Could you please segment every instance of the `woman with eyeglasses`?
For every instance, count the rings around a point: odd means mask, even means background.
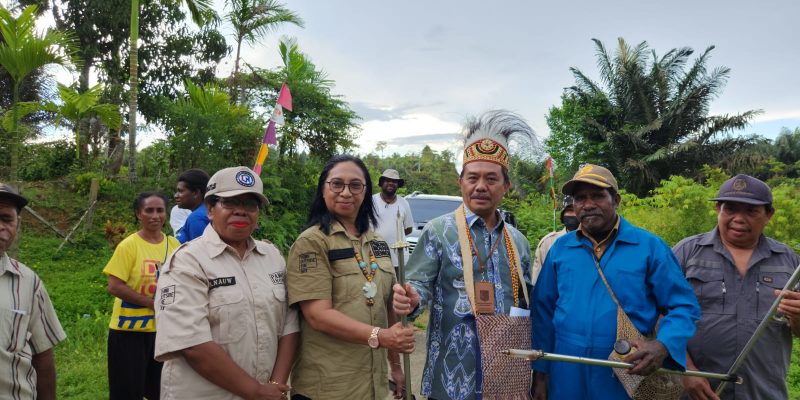
[[[163,233],[168,202],[166,196],[157,192],[143,192],[134,199],[133,210],[141,228],[118,244],[111,258],[103,270],[108,282],[107,291],[115,297],[110,321],[107,347],[109,394],[110,400],[129,399],[159,399],[159,389],[162,365],[153,359],[156,327],[154,312],[154,297],[160,268],[168,257],[179,245],[176,239]]]
[[[387,380],[387,358],[392,378],[397,384],[395,397],[403,392],[403,373],[399,360],[399,353],[411,353],[414,349],[414,333],[412,327],[402,328],[391,311],[391,288],[395,280],[388,244],[372,230],[376,220],[372,200],[372,182],[366,166],[360,159],[347,155],[338,155],[330,159],[322,170],[309,214],[308,227],[296,240],[289,252],[287,280],[290,306],[298,303],[303,316],[300,350],[297,363],[292,373],[293,400],[317,399],[383,399],[390,395]]]
[[[156,318],[159,328],[156,339],[155,358],[164,362],[161,390],[162,399],[285,399],[290,388],[287,384],[298,341],[299,319],[297,311],[289,308],[286,301],[285,262],[279,250],[271,243],[254,240],[251,236],[257,227],[260,212],[267,204],[261,179],[246,166],[221,169],[210,178],[205,196],[205,204],[210,222],[200,237],[180,247],[164,267],[159,282],[156,306]]]

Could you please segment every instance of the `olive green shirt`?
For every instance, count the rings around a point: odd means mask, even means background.
[[[290,305],[307,300],[327,299],[331,300],[333,308],[353,319],[376,327],[387,328],[391,302],[391,288],[395,280],[388,244],[371,230],[358,237],[348,234],[340,223],[333,222],[328,236],[317,226],[305,230],[298,238],[289,251],[287,271],[288,300]],[[347,342],[314,329],[301,319],[301,342],[291,381],[293,394],[301,394],[312,399],[385,399],[389,394],[387,379],[387,349],[370,349],[366,340],[361,344]],[[355,248],[360,251],[361,259],[370,265],[370,254],[373,254],[378,265],[373,278],[378,288],[372,307],[368,305],[362,288],[367,281],[355,258]]]

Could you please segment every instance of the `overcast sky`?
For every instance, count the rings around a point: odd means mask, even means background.
[[[621,36],[631,45],[645,40],[661,55],[673,48],[687,46],[699,53],[712,44],[716,46],[708,65],[731,67],[730,79],[722,95],[712,103],[711,114],[730,114],[758,108],[765,111],[745,133],[757,133],[773,138],[783,126],[800,127],[800,23],[800,1],[604,1],[571,1],[567,2],[447,0],[407,1],[355,0],[347,1],[289,0],[285,3],[305,20],[305,28],[284,27],[244,54],[245,62],[270,68],[278,65],[277,42],[280,36],[296,37],[302,50],[337,83],[333,93],[343,96],[361,116],[360,153],[369,153],[380,139],[389,141],[387,152],[419,151],[427,143],[435,149],[454,148],[453,139],[464,117],[490,109],[507,108],[523,115],[542,139],[549,133],[544,117],[550,107],[558,104],[564,88],[574,83],[569,67],[577,67],[593,78],[597,78],[594,45],[590,38],[598,38],[612,50]],[[218,70],[222,74],[230,69],[230,60]]]

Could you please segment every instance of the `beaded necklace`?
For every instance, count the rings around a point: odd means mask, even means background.
[[[519,278],[514,269],[516,258],[511,242],[511,238],[507,228],[504,224],[503,231],[503,237],[505,240],[505,246],[508,254],[510,274],[513,297],[515,307],[519,307],[519,295],[518,291],[519,287]],[[470,243],[472,255],[474,255],[477,259],[482,273],[484,269],[484,263],[482,263],[473,240],[473,238],[467,222],[465,225],[466,234]],[[486,260],[487,262],[495,250],[500,240],[499,236],[487,255]]]
[[[370,245],[369,257],[370,261],[369,268],[366,262],[362,258],[360,250],[354,246],[355,258],[362,273],[367,280],[367,282],[363,285],[362,290],[367,300],[366,301],[368,306],[374,305],[374,298],[377,293],[377,286],[373,281],[378,265]]]

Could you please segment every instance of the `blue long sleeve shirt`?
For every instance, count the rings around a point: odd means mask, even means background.
[[[595,267],[593,245],[590,239],[577,232],[571,232],[556,241],[547,256],[534,289],[532,317],[532,347],[546,352],[606,359],[611,352],[616,336],[616,306]],[[638,330],[644,335],[652,334],[661,314],[657,338],[670,353],[663,363],[665,368],[684,369],[687,341],[695,333],[695,323],[700,319],[700,310],[692,288],[685,279],[678,263],[671,250],[663,240],[644,230],[633,226],[620,216],[619,230],[603,253],[599,264],[622,307]],[[551,398],[617,398],[622,387],[607,367],[566,366],[561,362],[540,361],[533,362],[533,369],[549,374]]]

